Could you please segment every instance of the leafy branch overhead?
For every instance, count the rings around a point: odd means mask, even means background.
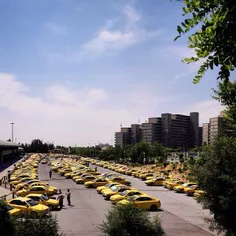
[[[236,0],[184,0],[183,15],[187,17],[177,28],[179,35],[174,39],[176,40],[187,33],[191,32],[194,27],[199,28],[188,37],[188,47],[195,50],[196,55],[192,57],[183,59],[183,62],[187,63],[202,62],[194,79],[194,83],[198,83],[206,71],[210,69],[212,70],[216,67],[219,67],[219,70],[217,79],[221,80],[224,83],[229,81],[231,72],[235,69],[236,65]]]

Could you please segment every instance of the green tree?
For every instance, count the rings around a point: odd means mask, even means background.
[[[225,105],[226,106],[225,115],[226,127],[227,135],[231,136],[236,137],[236,83],[229,82],[226,84],[219,83],[218,88],[218,90],[214,90],[215,94],[215,99],[216,99],[221,102],[221,104]]]
[[[235,173],[236,167],[236,139],[231,137],[220,137],[216,139],[214,144],[205,148],[204,150],[204,154],[198,159],[196,163],[192,168],[192,173],[199,184],[199,187],[207,193],[198,199],[200,203],[202,203],[203,207],[210,210],[214,217],[211,223],[212,229],[216,229],[220,231],[226,231],[227,235],[236,235],[236,214],[235,216],[236,208],[236,177]]]
[[[112,208],[108,213],[106,217],[106,221],[99,227],[101,231],[103,236],[137,236],[141,235],[150,236],[164,236],[165,234],[161,226],[159,219],[155,218],[153,222],[148,215],[148,212],[138,209],[129,203],[128,205],[117,206]]]
[[[32,218],[30,216],[26,215],[23,217],[18,218],[12,220],[14,226],[15,232],[16,233],[12,236],[62,236],[66,234],[60,232],[59,229],[58,223],[56,218],[50,214],[46,217]]]
[[[197,73],[194,79],[194,83],[198,83],[206,71],[210,69],[212,70],[216,67],[219,67],[218,79],[222,81],[223,85],[227,84],[230,78],[231,73],[236,67],[236,16],[236,2],[232,0],[184,0],[183,15],[187,18],[176,28],[179,34],[176,39],[186,34],[191,34],[188,38],[188,47],[195,50],[196,55],[192,57],[182,60],[187,63],[191,63],[200,62],[201,64]],[[197,28],[194,32],[193,28]]]
[[[0,229],[1,235],[6,235],[11,236],[15,233],[14,230],[14,226],[10,220],[9,214],[8,213],[8,209],[6,203],[2,200],[0,200]]]

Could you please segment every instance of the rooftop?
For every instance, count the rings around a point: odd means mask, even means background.
[[[0,140],[0,147],[19,147],[20,145],[18,143],[10,142],[2,140]]]

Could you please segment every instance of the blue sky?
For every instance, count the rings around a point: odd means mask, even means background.
[[[182,3],[175,1],[171,3],[167,0],[73,0],[42,0],[38,1],[24,0],[19,2],[14,0],[1,0],[0,5],[0,25],[1,29],[0,38],[0,127],[2,131],[0,139],[8,139],[10,134],[10,127],[9,122],[15,121],[15,135],[20,142],[27,142],[36,137],[41,138],[45,141],[53,141],[60,144],[73,145],[85,145],[89,143],[110,142],[114,139],[114,132],[119,130],[120,123],[127,127],[131,123],[144,122],[148,117],[157,116],[165,112],[181,113],[186,114],[192,111],[200,111],[200,122],[206,122],[211,116],[217,116],[222,107],[210,97],[212,87],[216,85],[216,72],[207,73],[203,80],[197,85],[193,85],[192,79],[199,65],[186,65],[181,62],[182,57],[194,55],[187,47],[187,39],[183,38],[175,42],[176,28],[182,17]]]

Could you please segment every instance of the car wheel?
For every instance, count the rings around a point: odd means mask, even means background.
[[[31,212],[31,217],[34,218],[36,218],[38,215],[38,213],[34,211]]]
[[[158,207],[155,205],[151,205],[150,210],[153,211],[157,211]]]

